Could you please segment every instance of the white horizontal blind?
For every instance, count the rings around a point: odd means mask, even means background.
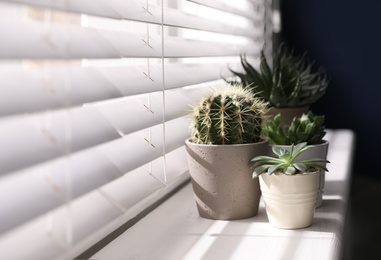
[[[82,252],[188,179],[187,166],[183,142],[189,136],[187,116],[189,106],[214,84],[231,75],[229,68],[240,69],[239,54],[245,53],[257,64],[260,50],[266,41],[266,12],[268,0],[207,1],[159,0],[16,0],[10,1],[0,0],[0,220],[0,259],[71,259]]]

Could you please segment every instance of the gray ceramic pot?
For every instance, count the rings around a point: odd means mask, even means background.
[[[283,125],[290,125],[294,117],[298,117],[302,116],[303,113],[307,114],[309,110],[309,106],[306,106],[302,107],[293,107],[287,108],[289,107],[283,108],[276,108],[274,107],[269,110],[267,114],[271,119],[276,115],[279,113],[281,114],[281,120],[280,124]]]
[[[252,169],[250,169],[250,161],[253,157],[266,154],[268,150],[268,141],[262,141],[257,143],[237,145],[211,145],[195,144],[187,140],[186,146],[189,170],[198,211],[201,217],[212,219],[228,220],[249,218],[257,215],[260,196],[259,179],[252,180]]]

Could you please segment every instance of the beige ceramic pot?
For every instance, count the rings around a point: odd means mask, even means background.
[[[191,177],[192,185],[199,214],[204,218],[224,220],[229,220],[249,218],[257,215],[260,196],[259,179],[252,179],[252,169],[250,169],[250,160],[254,157],[260,155],[265,155],[268,149],[268,141],[263,141],[256,143],[237,145],[211,145],[195,144],[186,140],[186,146],[189,169]]]
[[[323,143],[314,145],[315,146],[306,151],[297,158],[296,161],[306,160],[307,159],[318,158],[327,159],[328,150],[329,146],[329,142],[327,140],[323,140]],[[322,170],[320,175],[318,191],[316,204],[316,208],[322,206],[323,202],[323,198],[325,183],[325,171]],[[270,151],[272,146],[276,146],[280,147],[289,151],[291,150],[291,145],[270,145]],[[270,152],[269,150],[270,156],[274,155],[271,150]],[[326,162],[322,165],[326,166]]]
[[[315,171],[317,172],[293,175],[277,174],[269,175],[265,173],[260,176],[260,186],[269,222],[275,227],[283,229],[298,229],[307,227],[312,224],[315,207],[317,191],[319,184],[319,179],[320,171]]]
[[[309,110],[309,106],[304,106],[302,107],[295,107],[287,108],[289,107],[283,108],[277,108],[273,107],[268,111],[267,115],[269,115],[271,120],[275,115],[277,115],[279,112],[281,115],[281,120],[280,124],[283,125],[290,125],[294,117],[298,116],[298,117],[302,116],[303,113],[307,114]]]

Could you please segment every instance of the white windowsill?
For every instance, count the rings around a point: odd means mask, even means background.
[[[323,199],[323,205],[315,211],[313,226],[308,228],[296,230],[283,230],[272,227],[268,222],[263,202],[261,201],[258,215],[249,219],[230,221],[215,221],[199,217],[194,200],[191,185],[187,185],[149,214],[90,258],[100,260],[150,259],[161,260],[200,259],[220,260],[229,259],[293,259],[308,260],[340,259],[342,252],[342,245],[348,199],[351,174],[351,165],[354,148],[354,133],[349,130],[328,130],[326,139],[330,141],[328,158],[331,162],[328,166],[330,172],[326,173],[326,184]]]

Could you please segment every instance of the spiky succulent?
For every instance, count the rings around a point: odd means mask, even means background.
[[[325,167],[325,163],[329,163],[329,161],[325,159],[316,158],[304,160],[296,162],[296,158],[307,150],[314,146],[307,146],[306,142],[295,145],[292,145],[290,153],[288,150],[276,146],[272,148],[273,153],[279,158],[267,156],[257,156],[252,159],[254,171],[252,177],[255,178],[259,177],[262,173],[266,172],[270,175],[274,173],[281,173],[289,175],[300,174],[310,171],[314,169],[320,169],[324,170],[328,172],[327,168]]]
[[[268,138],[270,144],[281,145],[288,145],[297,144],[305,142],[309,145],[314,145],[319,144],[323,142],[323,137],[326,135],[324,121],[325,123],[325,118],[323,115],[317,116],[310,111],[306,114],[303,114],[299,117],[294,117],[290,125],[280,125],[281,118],[281,114],[276,115],[273,120],[268,120],[263,128],[262,134],[267,140]]]
[[[273,61],[273,69],[271,69],[262,49],[261,54],[261,58],[259,70],[255,69],[248,61],[245,55],[241,55],[241,63],[245,72],[242,73],[231,70],[239,79],[244,86],[250,86],[260,97],[269,102],[270,106],[279,108],[286,107],[297,107],[309,105],[315,102],[324,95],[329,82],[325,70],[320,67],[317,72],[313,72],[313,62],[307,57],[306,53],[302,55],[295,55],[293,50],[289,50],[285,44],[281,44],[274,56]],[[227,81],[231,83],[236,83],[236,81]]]
[[[207,96],[203,98],[200,103],[193,106],[192,123],[191,122],[192,134],[191,141],[198,144],[241,144],[257,142],[261,139],[262,128],[267,111],[267,103],[256,97],[250,90],[239,85],[225,84],[215,89]]]

